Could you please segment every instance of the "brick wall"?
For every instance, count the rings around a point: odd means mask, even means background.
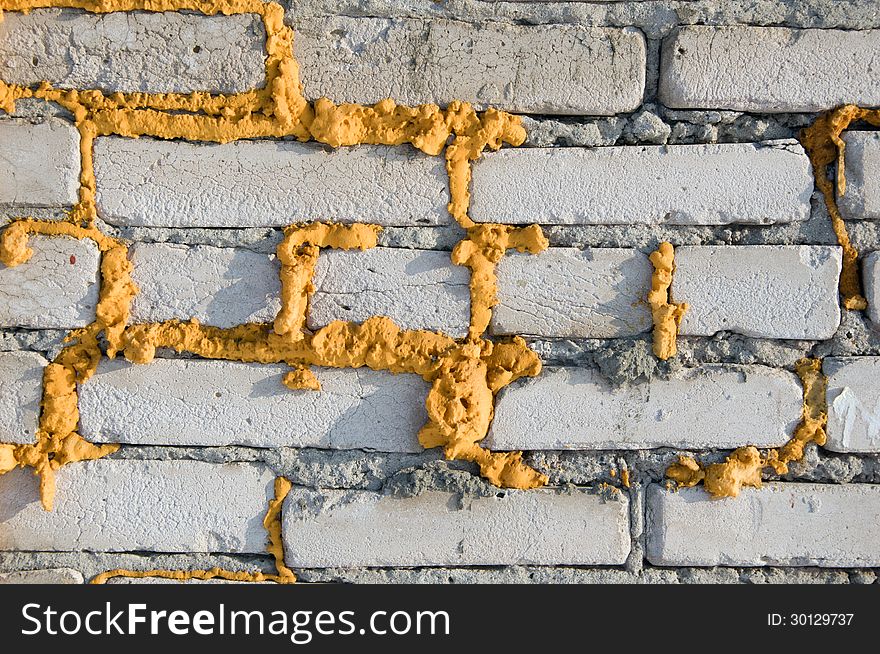
[[[812,0],[730,3],[715,0],[572,3],[382,2],[295,0],[283,4],[306,101],[372,104],[389,97],[401,105],[463,101],[520,115],[527,137],[520,147],[487,148],[473,163],[467,217],[480,224],[540,225],[550,247],[496,256],[497,298],[485,333],[473,334],[476,295],[469,266],[453,264],[453,248],[470,234],[449,214],[456,187],[443,155],[374,133],[365,144],[336,146],[294,132],[211,138],[210,126],[251,119],[230,104],[200,113],[200,139],[142,130],[132,117],[179,110],[151,106],[161,94],[246,94],[267,84],[267,24],[254,14],[216,15],[44,8],[4,12],[0,35],[0,225],[31,218],[61,225],[88,208],[87,234],[41,227],[27,241],[34,254],[24,264],[0,266],[0,444],[0,550],[0,581],[80,583],[112,569],[274,573],[263,522],[277,476],[292,481],[280,518],[285,561],[302,581],[876,582],[880,561],[880,141],[871,122],[855,122],[844,134],[846,188],[832,194],[857,259],[866,309],[849,310],[837,289],[847,261],[800,132],[839,105],[880,106],[880,18],[868,4]],[[482,345],[520,336],[542,362],[541,373],[494,386],[494,413],[480,444],[496,453],[523,451],[523,462],[548,478],[540,489],[499,488],[480,476],[479,465],[420,444],[419,430],[435,418],[434,379],[377,365],[310,367],[322,390],[285,386],[296,357],[211,357],[204,343],[159,348],[148,365],[124,349],[112,360],[113,338],[101,308],[109,278],[106,236],[125,247],[138,293],[122,326],[189,321],[227,331],[244,324],[271,325],[286,302],[279,248],[287,226],[315,221],[381,225],[376,246],[362,251],[322,248],[311,276],[304,330],[309,337],[334,324],[387,316],[403,330],[423,330]],[[712,498],[701,486],[676,490],[665,471],[685,453],[705,465],[721,462],[737,447],[780,448],[797,434],[804,417],[804,386],[795,366],[804,358],[820,359],[827,405],[827,442],[810,444],[786,472],[763,467],[763,488],[743,487],[738,497]],[[54,469],[55,499],[51,512],[41,506],[40,483],[17,450],[46,442],[51,361],[69,361],[68,333],[97,323],[99,356],[76,385],[76,433],[89,443],[120,447]],[[687,303],[674,357],[662,361],[652,351],[652,252],[665,240],[676,246],[670,302]],[[114,106],[79,114],[66,98],[3,97],[8,88],[37,90],[44,80],[55,89],[96,90]],[[443,405],[452,424],[472,415]]]

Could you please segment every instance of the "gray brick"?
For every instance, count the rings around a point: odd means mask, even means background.
[[[323,251],[319,258],[314,277],[315,293],[309,307],[308,326],[314,329],[336,320],[364,321],[372,316],[383,315],[390,317],[403,328],[438,330],[455,337],[464,337],[468,332],[470,304],[468,272],[466,268],[452,265],[449,252],[380,248],[364,251]]]
[[[759,338],[804,339],[826,339],[833,336],[841,322],[837,288],[841,267],[841,249],[837,246],[797,246],[712,246],[678,247],[675,254],[676,268],[671,291],[674,302],[688,302],[690,307],[683,320],[680,331],[682,335],[712,335],[723,330]]]
[[[5,573],[0,573],[0,585],[5,584],[83,584],[84,580],[83,575],[79,571],[68,568],[59,568],[55,569],[44,569],[20,571]]]
[[[464,503],[453,492],[429,491],[414,497],[403,498],[366,491],[314,491],[296,487],[287,497],[282,511],[287,564],[296,567],[411,566],[465,565],[568,564],[579,565],[622,564],[630,551],[628,501],[626,495],[619,493],[607,500],[581,488],[560,494],[551,489],[523,491],[500,491],[496,496],[467,499]]]
[[[48,513],[40,505],[37,480],[29,470],[15,470],[0,477],[0,513],[3,517],[3,528],[0,532],[0,550],[76,551],[85,550],[114,552],[121,551],[263,553],[267,538],[261,522],[273,493],[273,474],[263,466],[244,464],[217,465],[191,461],[134,461],[100,460],[67,466],[57,471],[57,491],[54,510]]]
[[[34,85],[46,80],[58,88],[90,89],[97,88],[107,91],[184,92],[199,90],[228,93],[264,86],[265,31],[258,16],[246,15],[208,17],[175,12],[120,12],[93,14],[75,10],[38,9],[26,14],[8,12],[0,26],[0,78],[11,83]]]
[[[0,443],[16,443],[23,444],[33,442],[37,431],[41,397],[43,369],[48,363],[44,357],[39,354],[31,352],[0,352],[0,429]]]
[[[499,392],[493,423],[485,445],[492,449],[510,450],[613,449],[645,449],[663,447],[690,449],[733,448],[748,442],[760,446],[779,446],[787,441],[800,420],[802,401],[801,385],[794,373],[761,366],[728,366],[709,364],[697,368],[685,369],[672,378],[612,388],[597,371],[587,368],[546,368],[539,377],[520,380]]]
[[[499,305],[494,309],[491,327],[494,334],[523,334],[554,337],[611,338],[636,335],[652,327],[651,312],[644,301],[650,288],[653,268],[645,255],[636,250],[589,248],[582,250],[571,248],[551,248],[537,255],[513,253],[502,259],[497,268]]]
[[[824,448],[839,452],[880,452],[880,357],[848,357],[842,358],[830,357],[823,360],[823,371],[828,377],[827,395],[828,411],[827,442]]]
[[[770,483],[761,489],[745,488],[737,498],[713,499],[701,488],[667,491],[656,485],[649,486],[647,498],[648,525],[647,558],[655,565],[687,565],[704,566],[727,565],[765,566],[873,567],[880,564],[880,486],[863,484],[830,485],[790,483]]]
[[[409,105],[432,103],[444,106],[456,99],[470,102],[479,108],[491,106],[522,113],[611,115],[636,109],[642,103],[645,81],[645,41],[639,30],[594,28],[574,25],[506,25],[492,22],[477,25],[441,19],[429,20],[333,17],[329,18],[296,20],[295,52],[300,63],[307,98],[326,96],[338,102],[374,103],[388,97]]]
[[[283,375],[291,369],[286,366],[217,361],[157,359],[148,365],[133,365],[123,361],[102,361],[95,376],[80,387],[80,432],[93,442],[119,442],[132,444],[279,447],[365,448],[382,451],[419,452],[417,432],[427,420],[424,403],[430,386],[416,375],[398,375],[366,369],[313,369],[324,390],[290,390],[282,384]]]
[[[880,30],[856,31],[735,26],[731,27],[687,26],[665,40],[661,57],[660,98],[665,105],[676,108],[715,109],[762,112],[816,112],[847,103],[869,106],[880,104]]]
[[[799,143],[785,140],[760,143],[582,148],[543,148],[509,149],[487,154],[474,165],[472,218],[484,222],[562,224],[720,224],[741,223],[758,224],[803,221],[809,217],[813,180],[808,159]]]
[[[99,252],[95,244],[88,240],[79,240],[69,237],[52,237],[34,236],[28,242],[34,253],[30,261],[11,268],[0,265],[0,326],[32,328],[65,328],[82,327],[94,321],[98,297]]]
[[[862,262],[863,272],[863,280],[865,296],[868,303],[867,314],[870,319],[876,326],[880,326],[880,251],[876,251],[865,254]]]
[[[137,243],[130,248],[130,258],[135,265],[132,277],[141,290],[132,303],[132,322],[154,322],[167,320],[196,318],[203,324],[227,327],[249,322],[272,322],[280,308],[280,293],[279,266],[272,256],[243,249],[156,243]]]
[[[78,199],[80,163],[79,134],[69,122],[55,118],[49,118],[41,122],[34,123],[23,119],[0,119],[0,208],[73,206]]]
[[[331,151],[321,146],[290,141],[242,141],[225,144],[213,144],[107,137],[96,139],[95,162],[98,210],[103,219],[114,225],[185,227],[236,227],[281,226],[318,219],[345,222],[366,222],[389,225],[447,224],[449,220],[447,178],[442,157],[427,156],[407,147],[362,146]]]
[[[842,137],[846,145],[845,156],[846,191],[843,196],[838,195],[838,205],[845,218],[857,220],[862,219],[880,219],[880,132],[867,132],[852,131],[843,133]]]

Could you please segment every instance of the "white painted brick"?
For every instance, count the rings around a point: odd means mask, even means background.
[[[720,331],[728,331],[759,338],[804,339],[826,339],[833,336],[841,322],[837,290],[842,261],[840,247],[802,245],[798,246],[712,246],[678,247],[675,253],[676,269],[671,290],[674,301],[690,303],[679,332],[683,335],[712,335]]]
[[[311,299],[307,324],[312,330],[336,320],[362,322],[375,315],[388,316],[404,329],[426,329],[443,332],[454,337],[464,337],[468,332],[470,305],[468,269],[452,264],[449,252],[382,248],[376,248],[365,251],[344,251],[324,250],[320,255],[314,276],[315,294]]]
[[[613,389],[597,371],[587,368],[548,368],[539,377],[519,380],[499,393],[493,422],[485,445],[491,449],[512,450],[611,449],[646,449],[660,447],[689,449],[732,448],[748,443],[760,446],[780,446],[789,439],[800,419],[802,403],[802,389],[794,373],[761,366],[727,366],[711,364],[684,370],[669,380],[656,380]]]
[[[33,442],[37,431],[42,389],[43,368],[49,363],[42,355],[31,352],[0,352],[0,443],[16,443],[23,444]]]
[[[536,222],[544,224],[718,224],[741,223],[758,224],[800,221],[809,218],[813,179],[808,158],[796,141],[783,140],[758,143],[695,145],[507,149],[487,154],[474,164],[471,215],[476,221],[524,224]]]
[[[851,131],[843,133],[842,138],[845,144],[845,165],[846,191],[843,196],[838,195],[837,202],[842,213],[846,219],[880,219],[880,132],[867,132]]]
[[[407,147],[362,146],[330,150],[319,145],[287,141],[242,141],[218,144],[105,137],[95,140],[95,160],[98,212],[110,224],[177,227],[234,227],[281,226],[315,220],[375,223],[385,225],[447,224],[448,185],[443,157],[430,157]]]
[[[73,125],[60,119],[49,118],[37,123],[21,119],[0,120],[0,207],[42,207],[71,206],[77,202],[78,198],[80,164],[79,135]]]
[[[209,17],[173,12],[116,12],[100,15],[60,9],[38,9],[26,14],[7,12],[0,26],[0,78],[11,83],[34,85],[46,80],[58,88],[99,89],[107,91],[184,92],[199,90],[228,93],[247,90],[264,85],[265,30],[256,15],[219,16]]]
[[[444,106],[455,99],[471,102],[480,109],[490,106],[521,113],[611,115],[636,109],[642,102],[645,80],[645,39],[638,30],[595,28],[572,25],[506,25],[492,22],[477,25],[441,19],[431,20],[333,17],[295,21],[295,47],[307,98],[326,96],[339,101],[371,104],[388,97],[409,105],[432,103]]]
[[[190,461],[145,461],[99,460],[64,467],[56,473],[57,487],[54,510],[47,513],[40,505],[37,480],[30,471],[20,469],[0,476],[0,515],[4,516],[0,535],[0,550],[200,552],[261,553],[265,551],[266,537],[262,522],[269,500],[273,495],[273,475],[266,467],[247,464],[212,464]]]
[[[869,106],[880,104],[880,30],[855,31],[742,26],[730,27],[687,26],[665,40],[661,57],[660,98],[667,106],[679,108],[698,108],[764,112],[815,112],[848,103]]]
[[[653,268],[646,256],[636,250],[604,248],[551,248],[537,255],[512,253],[502,259],[497,268],[499,305],[495,307],[491,327],[494,334],[522,334],[558,337],[610,338],[636,335],[652,327],[651,313],[645,301],[650,288]]]
[[[69,237],[54,237],[34,236],[28,242],[34,253],[29,261],[14,267],[0,266],[0,326],[32,328],[70,328],[84,326],[94,321],[98,297],[99,251],[91,240],[79,240]]]
[[[0,585],[5,584],[83,584],[84,580],[83,575],[79,571],[68,568],[58,568],[54,569],[43,569],[11,572],[7,573],[0,573]]]
[[[469,321],[469,277],[466,269],[453,265],[447,252],[383,248],[349,252],[324,249],[320,256],[314,278],[316,291],[311,299],[308,327],[316,329],[334,320],[349,320],[360,322],[377,315],[388,315],[404,328],[440,330],[457,337],[466,335]],[[133,322],[146,322],[195,317],[205,324],[227,327],[247,322],[272,322],[280,307],[279,265],[274,256],[237,248],[137,243],[131,249],[131,258],[135,266],[133,278],[141,289],[132,306]]]
[[[830,485],[791,483],[769,483],[761,489],[745,488],[737,498],[712,499],[701,487],[670,492],[657,485],[649,486],[647,497],[647,556],[650,562],[659,565],[713,566],[718,565],[767,566],[872,567],[880,565],[880,486],[863,484]]]
[[[867,314],[870,319],[876,326],[880,326],[880,251],[875,251],[866,254],[863,258],[862,264],[863,270],[863,280],[865,296],[868,303]]]
[[[280,309],[280,293],[279,266],[274,256],[243,249],[158,243],[136,243],[130,249],[130,259],[135,265],[132,277],[141,290],[132,303],[132,322],[154,322],[195,317],[202,323],[222,327],[228,327],[249,322],[272,322]]]
[[[880,357],[850,357],[840,358],[830,357],[823,360],[823,371],[828,378],[827,393],[828,417],[826,449],[839,452],[880,452]]]
[[[416,375],[398,375],[366,369],[312,369],[323,386],[321,391],[291,390],[281,383],[288,366],[219,361],[157,359],[147,365],[135,365],[122,361],[102,360],[96,375],[80,387],[80,431],[89,441],[163,445],[240,445],[260,447],[305,446],[346,449],[366,448],[384,451],[419,452],[417,433],[427,420],[424,403],[430,386]]]
[[[499,492],[497,496],[461,499],[452,492],[429,491],[414,497],[403,498],[366,491],[314,491],[296,487],[287,497],[282,511],[286,563],[295,567],[401,566],[556,564],[623,564],[630,550],[628,498],[621,492],[608,501],[581,489],[558,494],[553,489]]]

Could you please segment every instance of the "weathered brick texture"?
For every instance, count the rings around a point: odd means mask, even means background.
[[[841,267],[841,248],[834,246],[704,246],[676,248],[676,267],[671,291],[674,301],[690,303],[681,326],[681,334],[710,336],[722,330],[760,338],[801,339],[826,339],[832,337],[841,322],[837,288]]]
[[[67,568],[27,570],[7,573],[0,573],[0,584],[83,584],[84,580],[83,575],[79,571]]]
[[[641,104],[645,82],[645,41],[639,30],[592,28],[573,25],[508,25],[497,23],[477,25],[454,21],[335,17],[294,21],[297,32],[295,51],[300,62],[306,97],[313,98],[324,96],[340,101],[370,104],[389,97],[400,103],[414,105],[430,103],[446,106],[453,98],[469,102],[482,109],[491,105],[522,113],[609,115],[634,110]]]
[[[827,397],[828,409],[828,419],[826,448],[837,452],[880,452],[880,357],[855,357],[833,358],[829,357],[823,361],[823,371],[828,377]]]
[[[487,446],[503,450],[528,449],[642,449],[660,447],[678,447],[687,449],[735,447],[744,443],[744,434],[749,442],[761,446],[777,446],[787,441],[800,419],[802,396],[800,384],[793,373],[760,366],[703,365],[680,373],[670,380],[655,380],[622,388],[612,388],[598,372],[588,368],[545,369],[539,378],[521,380],[500,392]]]
[[[0,264],[0,295],[5,299],[0,305],[0,327],[53,328],[69,328],[85,326],[94,320],[98,296],[99,255],[97,246],[90,240],[78,240],[68,237],[48,237],[38,236],[30,239],[29,246],[34,252],[29,262],[10,268]]]
[[[449,252],[387,248],[375,248],[370,250],[348,252],[325,249],[320,254],[313,281],[316,291],[311,297],[307,322],[308,328],[317,329],[335,320],[362,322],[373,316],[387,315],[405,329],[425,329],[442,331],[454,337],[461,337],[467,334],[470,305],[467,269],[451,264]],[[137,243],[130,250],[130,257],[135,266],[133,277],[141,291],[132,304],[133,322],[145,322],[194,317],[204,324],[227,327],[248,322],[272,322],[280,307],[280,267],[274,256],[239,248]]]
[[[850,131],[842,135],[845,146],[845,168],[846,190],[843,195],[838,194],[838,203],[842,213],[848,219],[880,219],[880,132],[868,132]]]
[[[108,137],[95,140],[95,169],[98,187],[98,210],[103,219],[112,224],[178,227],[221,227],[282,226],[313,220],[374,223],[384,225],[414,225],[448,223],[448,191],[443,159],[427,156],[407,147],[362,146],[332,150],[316,144],[262,140],[215,144]]]
[[[630,549],[628,498],[622,492],[606,500],[581,489],[564,492],[547,489],[531,491],[501,491],[496,496],[461,499],[449,492],[433,491],[406,498],[364,491],[315,491],[297,488],[286,499],[282,513],[287,565],[304,567],[559,564],[587,565],[624,563]]]
[[[143,444],[216,446],[234,444],[262,447],[307,446],[329,448],[363,448],[387,451],[421,451],[416,434],[427,419],[424,402],[430,385],[415,375],[397,375],[365,369],[313,369],[323,390],[291,390],[281,383],[288,366],[216,361],[158,359],[148,365],[135,365],[120,360],[102,362],[95,377],[80,387],[81,434],[92,441]]]
[[[93,551],[127,551],[259,553],[265,551],[266,535],[261,522],[272,494],[272,473],[265,467],[246,464],[217,465],[191,461],[124,461],[100,460],[63,468],[57,472],[57,494],[53,512],[45,511],[40,504],[36,478],[27,470],[16,470],[0,476],[0,516],[4,517],[0,533],[0,550]]]
[[[227,93],[247,90],[264,84],[265,31],[259,17],[250,15],[208,17],[181,13],[116,12],[100,15],[75,10],[37,9],[27,14],[8,12],[0,26],[0,79],[10,83],[34,85],[46,80],[59,88],[84,89],[98,88],[106,91],[181,92],[204,90]]]
[[[666,105],[677,108],[718,109],[758,112],[814,112],[849,103],[867,106],[880,105],[880,30],[851,31],[822,29],[794,29],[775,27],[717,26],[686,26],[665,39],[661,57],[660,98]]]
[[[497,267],[499,304],[494,310],[491,327],[494,334],[525,334],[560,337],[612,338],[635,335],[650,329],[652,324],[650,311],[644,300],[649,289],[653,268],[645,255],[635,250],[603,248],[551,248],[538,255],[512,253],[503,259]]]
[[[129,250],[129,257],[134,265],[132,276],[140,291],[132,303],[131,321],[136,323],[195,318],[204,324],[227,327],[249,322],[272,322],[280,308],[280,293],[279,266],[272,256],[244,249],[159,243],[136,243]]]
[[[23,119],[0,119],[0,208],[9,209],[32,207],[72,206],[78,200],[80,164],[79,135],[73,125],[61,119],[49,118],[38,123]]]
[[[880,327],[880,251],[866,253],[862,260],[864,287],[865,295],[868,303],[867,314],[871,321]]]
[[[880,565],[880,486],[864,484],[830,485],[798,483],[769,483],[761,489],[746,488],[737,498],[713,499],[702,489],[696,488],[670,492],[657,485],[649,486],[647,493],[647,558],[656,565],[685,566],[744,565],[748,566],[785,565],[832,567],[870,567]]]
[[[44,357],[39,354],[31,352],[0,352],[0,443],[29,443],[34,441],[38,423],[38,418],[42,387],[43,369],[48,363]]]
[[[387,315],[404,329],[425,329],[442,331],[456,338],[467,335],[470,311],[468,269],[451,264],[449,252],[375,248],[367,251],[323,251],[319,258],[314,277],[315,293],[309,306],[308,325],[311,329],[323,326],[335,320],[362,322],[375,315]]]
[[[710,225],[734,223],[777,223],[805,220],[809,215],[813,182],[808,159],[800,145],[792,141],[738,144],[509,149],[487,154],[475,165],[471,216],[478,221],[523,224],[657,224]]]

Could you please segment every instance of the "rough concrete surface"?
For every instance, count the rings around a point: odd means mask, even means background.
[[[808,160],[801,146],[788,140],[754,144],[739,144],[621,147],[588,149],[574,148],[542,148],[508,149],[486,155],[474,165],[473,200],[470,214],[477,221],[523,224],[658,224],[711,225],[733,223],[773,223],[805,220],[809,215],[809,199],[814,186]]]
[[[0,326],[32,328],[65,328],[82,327],[94,321],[98,297],[99,251],[93,241],[62,237],[34,236],[28,241],[34,255],[26,262],[14,267],[0,266],[0,295],[5,299],[0,305]]]
[[[36,353],[26,352],[0,352],[0,443],[30,443],[34,441],[38,425],[38,419],[42,389],[43,369],[48,363],[44,357]]]
[[[675,254],[676,269],[671,290],[672,301],[688,303],[690,308],[685,314],[680,331],[684,335],[711,335],[720,331],[731,331],[748,336],[789,339],[826,339],[832,336],[840,325],[841,312],[838,302],[837,289],[842,257],[840,247],[812,246],[763,246],[721,247],[677,247]]]
[[[121,360],[101,362],[95,376],[80,387],[81,434],[92,441],[156,445],[243,445],[260,447],[311,446],[330,448],[365,448],[388,451],[415,452],[421,450],[415,435],[428,418],[423,404],[430,386],[416,375],[399,375],[366,369],[313,369],[323,390],[290,390],[281,381],[290,368],[286,366],[220,361],[160,359],[148,365],[135,365]]]
[[[427,156],[408,147],[362,146],[333,150],[314,143],[305,144],[292,141],[241,141],[225,144],[192,143],[141,138],[102,137],[95,141],[95,171],[98,185],[97,200],[99,215],[110,224],[128,226],[193,227],[234,227],[281,226],[317,220],[402,225],[441,224],[449,222],[447,181],[442,158]]]
[[[454,99],[469,102],[479,109],[493,106],[520,113],[606,115],[635,110],[642,102],[645,82],[645,43],[642,33],[634,29],[610,30],[573,25],[513,25],[489,22],[475,25],[456,21],[334,17],[293,21],[296,31],[295,52],[300,63],[306,98],[328,97],[336,101],[371,104],[390,97],[399,103],[413,105],[432,103],[445,106]]]
[[[248,90],[265,84],[264,57],[265,31],[259,17],[252,15],[206,17],[182,13],[116,12],[100,15],[66,9],[36,9],[27,14],[7,12],[0,26],[0,78],[9,83],[35,85],[46,79],[58,88],[86,89],[98,88],[110,92],[186,92],[204,90],[226,93]]]
[[[56,568],[54,569],[43,569],[27,570],[5,573],[0,573],[0,584],[81,584],[85,582],[82,573],[76,570],[69,568]]]
[[[862,261],[864,293],[868,303],[867,314],[874,325],[880,328],[880,251],[875,251],[864,254]]]
[[[22,119],[0,120],[0,207],[12,209],[38,207],[67,206],[75,204],[78,198],[80,165],[79,134],[69,122],[54,118],[48,118],[38,122]]]

